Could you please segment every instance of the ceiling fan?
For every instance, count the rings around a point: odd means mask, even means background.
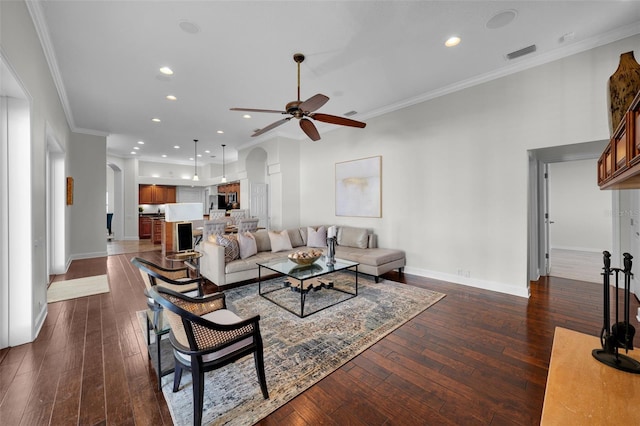
[[[258,136],[283,124],[296,117],[299,120],[300,126],[307,136],[314,141],[320,140],[320,136],[316,127],[309,118],[322,122],[353,127],[364,128],[366,123],[346,118],[333,115],[318,113],[315,112],[327,102],[329,98],[322,94],[317,94],[304,101],[300,101],[300,63],[304,61],[305,57],[302,53],[297,53],[292,57],[297,64],[298,80],[297,95],[297,100],[289,102],[285,107],[285,110],[251,109],[253,108],[230,108],[234,111],[256,112],[288,114],[288,116],[252,133],[252,137]]]

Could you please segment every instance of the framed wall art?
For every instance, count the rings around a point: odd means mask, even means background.
[[[336,216],[373,217],[381,217],[381,155],[367,158],[336,163],[335,172]]]
[[[66,204],[69,205],[73,205],[73,201],[74,183],[74,179],[71,177],[67,177],[66,180],[67,187],[66,190],[66,197],[67,195]]]

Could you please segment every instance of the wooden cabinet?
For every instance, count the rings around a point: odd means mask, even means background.
[[[162,229],[164,225],[164,220],[160,219],[156,219],[154,218],[151,222],[151,239],[153,244],[160,244],[162,241]]]
[[[177,198],[176,193],[176,186],[166,186],[166,202],[164,203],[176,203]]]
[[[225,194],[225,204],[233,203],[235,202],[239,203],[240,199],[240,182],[234,182],[224,185],[218,185],[217,189],[219,194]],[[223,206],[219,206],[219,208],[226,208]]]
[[[139,238],[142,239],[147,239],[151,238],[152,228],[152,221],[150,217],[143,216],[139,216]]]
[[[154,185],[147,185],[139,184],[139,204],[157,204],[176,203],[176,186]]]
[[[154,194],[154,186],[152,185],[139,185],[139,204],[153,204]]]
[[[615,131],[609,143],[598,160],[597,171],[598,184],[601,189],[640,189],[640,132],[638,128],[640,124],[640,92],[634,99],[621,122]]]

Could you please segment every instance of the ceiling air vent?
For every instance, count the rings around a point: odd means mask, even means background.
[[[535,52],[537,48],[535,44],[534,44],[513,52],[506,54],[506,58],[509,60],[512,60],[525,55]]]
[[[344,116],[348,116],[346,117],[352,116],[356,114],[357,114],[357,112],[353,110],[350,111],[345,113],[344,112]]]

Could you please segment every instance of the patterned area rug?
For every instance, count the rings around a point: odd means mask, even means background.
[[[258,285],[252,284],[226,291],[227,307],[242,317],[260,313],[260,326],[263,339],[267,382],[270,399],[262,399],[252,356],[248,356],[233,364],[206,374],[203,424],[251,425],[263,418],[365,350],[391,332],[444,297],[444,294],[386,280],[376,283],[370,278],[359,276],[358,297],[349,299],[302,319],[258,295]],[[191,377],[187,372],[182,378],[181,389],[176,393],[172,392],[173,373],[162,378],[162,388],[175,425],[191,425],[193,416]],[[316,304],[323,305],[322,297],[335,297],[335,291],[324,289],[308,293],[307,300],[310,308]],[[332,274],[335,285],[351,287],[355,276],[352,272]],[[300,295],[287,287],[291,302],[299,305]],[[269,286],[281,286],[284,278],[270,279]],[[281,302],[287,298],[283,293]]]

